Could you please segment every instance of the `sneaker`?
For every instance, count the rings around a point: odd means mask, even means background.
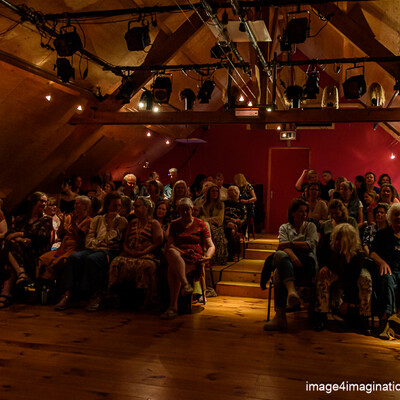
[[[56,305],[54,309],[56,311],[63,311],[70,307],[71,300],[70,296],[64,295],[63,295],[59,302]]]

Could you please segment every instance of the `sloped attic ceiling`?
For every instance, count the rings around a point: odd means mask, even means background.
[[[171,149],[165,143],[166,139],[185,138],[199,126],[187,125],[106,126],[96,125],[72,125],[68,123],[80,105],[84,113],[93,109],[106,111],[137,112],[142,87],[150,88],[153,76],[152,71],[136,71],[133,76],[135,93],[128,104],[123,105],[115,97],[121,84],[121,77],[86,58],[75,54],[71,59],[76,77],[66,84],[61,82],[53,68],[57,57],[51,37],[40,35],[39,30],[29,21],[22,22],[20,16],[9,7],[10,2],[0,0],[0,113],[0,155],[4,166],[0,172],[0,189],[7,198],[10,209],[36,188],[50,188],[61,176],[79,171],[86,177],[110,169],[118,179],[126,170],[137,171],[145,159],[153,161]],[[146,52],[128,52],[124,38],[130,20],[138,15],[117,16],[106,18],[71,19],[84,44],[84,49],[109,66],[140,66],[214,63],[209,51],[217,41],[207,25],[211,23],[204,12],[178,11],[148,16],[149,21],[157,19],[157,26],[150,25],[151,47],[146,48]],[[383,46],[389,54],[397,55],[399,51],[399,1],[369,1],[329,3],[325,1],[314,6],[304,5],[300,9],[311,11],[311,35],[316,35],[297,46],[297,52],[292,58],[314,59],[373,56],[381,55]],[[149,7],[160,5],[157,1],[108,0],[107,2],[94,0],[33,0],[24,2],[27,8],[44,14]],[[265,3],[279,5],[248,10],[247,19],[264,19],[272,39],[272,43],[258,43],[267,62],[272,60],[275,52],[281,57],[278,38],[286,24],[288,12],[297,10],[296,6],[279,7],[280,1]],[[257,62],[255,51],[249,43],[240,43],[236,46],[246,62],[250,63],[253,73],[251,77],[239,69],[232,71],[233,80],[253,100],[252,94],[258,97],[265,88],[258,85],[262,80],[254,67]],[[194,71],[173,71],[173,89],[169,105],[162,105],[164,111],[183,110],[183,104],[179,98],[179,91],[188,87],[197,93],[202,77]],[[388,98],[392,97],[395,78],[392,66],[367,63],[366,68],[366,82],[379,81],[386,91]],[[209,104],[196,104],[195,111],[217,111],[223,107],[223,92],[228,83],[228,71],[223,69],[211,72],[216,85]],[[278,89],[278,107],[285,107],[281,99],[284,89],[279,82],[304,84],[306,67],[279,70]],[[332,65],[318,67],[332,81],[343,83],[346,65],[337,74]],[[162,6],[188,5],[186,0],[162,0]],[[390,134],[397,138],[398,122],[386,126]],[[49,27],[59,30],[67,21],[63,20]],[[230,20],[237,20],[231,9],[226,9]],[[271,100],[271,83],[265,95],[267,101]],[[391,107],[399,107],[399,101],[396,97]],[[331,13],[329,22],[319,19]],[[151,139],[146,136],[147,130],[152,132]],[[220,9],[218,15],[220,20],[224,9]],[[314,103],[320,104],[320,96]]]

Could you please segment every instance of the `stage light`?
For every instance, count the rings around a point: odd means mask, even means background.
[[[221,24],[226,25],[228,24],[228,15],[226,9],[225,9],[223,14],[222,15],[221,20]]]
[[[315,99],[317,98],[317,94],[319,94],[319,85],[318,87],[319,79],[319,73],[318,71],[314,71],[307,74],[308,76],[307,81],[304,86],[303,89],[304,98],[307,99]]]
[[[309,19],[304,17],[305,18],[294,18],[289,21],[286,28],[287,39],[288,43],[292,44],[296,44],[305,42],[309,29]]]
[[[242,22],[240,22],[239,27],[239,31],[242,32],[246,32],[246,28],[244,23]]]
[[[68,57],[73,55],[77,51],[81,50],[83,46],[79,35],[76,31],[76,27],[68,25],[61,27],[60,31],[60,35],[55,39],[53,43],[58,55],[61,57]]]
[[[130,103],[131,98],[133,94],[135,87],[134,83],[126,78],[124,78],[121,85],[118,93],[115,98],[118,100],[122,100],[122,104],[126,104]]]
[[[243,95],[241,95],[239,99],[239,102],[244,102],[244,100],[245,100]]]
[[[151,137],[151,133],[149,130],[146,135],[148,136],[146,137]]]
[[[201,86],[197,96],[197,99],[199,99],[201,104],[208,104],[215,86],[215,82],[210,80],[207,80],[203,82],[202,86]]]
[[[282,128],[279,124],[277,127],[277,130],[281,130]]]
[[[344,95],[346,99],[358,99],[366,93],[366,84],[364,76],[364,67],[353,67],[347,69],[345,75],[345,81],[343,84]],[[347,78],[347,74],[350,69],[363,68],[363,73],[359,75]]]
[[[82,111],[83,109],[81,105],[78,105],[77,108],[78,111]]]
[[[47,95],[46,97],[45,95],[46,100],[50,102],[52,98],[51,95]]]
[[[368,98],[369,106],[378,107],[383,107],[385,103],[385,93],[383,88],[379,83],[375,82],[369,86],[368,91]]]
[[[158,106],[154,106],[153,109],[154,112],[159,112],[159,107]]]
[[[165,145],[169,145],[170,143],[171,142],[167,139],[165,143],[167,144]]]
[[[145,89],[144,89],[139,102],[139,108],[141,109],[152,110],[153,106],[153,98],[152,94],[149,90]]]
[[[334,108],[339,109],[339,99],[338,90],[336,86],[332,85],[328,85],[323,89],[322,100],[321,104],[322,108]]]
[[[210,53],[211,58],[218,59],[225,59],[230,52],[230,48],[224,43],[226,42],[221,42],[219,43],[218,43],[211,48]]]
[[[268,112],[272,112],[274,109],[274,105],[272,104],[267,104],[266,107],[266,111]]]
[[[287,87],[284,93],[285,93],[285,98],[287,102],[290,106],[292,108],[300,108],[302,98],[303,98],[303,88],[297,85],[292,85]]]
[[[167,76],[157,76],[153,84],[153,98],[155,102],[160,103],[168,103],[171,93],[172,89],[172,85],[171,78]]]
[[[59,76],[64,83],[68,83],[71,78],[74,78],[75,74],[74,68],[71,65],[68,59],[64,58],[57,58],[55,67],[57,70],[57,76]]]
[[[247,105],[249,106],[247,107],[252,107],[253,105],[251,101],[249,101]]]
[[[395,159],[396,157],[393,152],[390,157],[391,159]]]
[[[191,89],[187,88],[180,92],[180,100],[183,101],[184,101],[184,106],[185,110],[192,110],[196,97],[195,93]]]
[[[147,19],[142,21],[142,26],[130,28],[131,24],[137,21],[130,21],[128,24],[128,31],[125,35],[125,40],[127,44],[128,50],[133,51],[143,51],[146,47],[150,45],[151,41],[150,40],[148,23]]]

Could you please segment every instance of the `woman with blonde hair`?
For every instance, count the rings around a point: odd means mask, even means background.
[[[370,309],[372,289],[372,280],[370,274],[364,267],[365,256],[361,246],[361,243],[358,232],[354,227],[347,223],[343,223],[336,226],[333,230],[330,236],[330,240],[322,244],[323,247],[319,261],[320,267],[317,278],[316,309],[316,323],[315,330],[320,331],[325,330],[327,323],[327,314],[329,310],[330,300],[331,286],[334,282],[343,294],[338,297],[338,302],[336,306],[343,317],[347,318],[355,313],[350,313],[350,309],[354,309],[358,307],[360,318],[360,327],[364,333],[369,334],[368,319],[370,315]]]
[[[180,200],[188,196],[188,190],[186,182],[183,180],[178,180],[174,185],[172,191],[170,198],[169,197],[168,203],[170,211],[171,220],[174,220],[180,217],[178,209],[178,204]]]

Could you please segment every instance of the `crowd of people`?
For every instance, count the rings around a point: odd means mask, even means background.
[[[61,182],[61,193],[52,197],[38,191],[32,194],[21,211],[8,219],[0,212],[1,261],[0,266],[0,308],[6,308],[28,289],[55,286],[60,296],[54,310],[63,311],[81,299],[87,299],[86,311],[97,311],[110,302],[118,303],[121,287],[142,290],[142,308],[152,307],[160,301],[159,269],[164,268],[170,298],[161,316],[167,320],[178,316],[178,297],[192,295],[194,288],[188,274],[196,270],[204,260],[221,266],[240,253],[240,236],[245,234],[249,220],[254,217],[256,197],[253,187],[240,172],[234,176],[234,185],[225,188],[223,175],[219,172],[215,177],[199,174],[190,185],[180,179],[176,167],[169,170],[170,182],[164,187],[156,172],[152,172],[144,184],[139,187],[135,174],[126,173],[118,189],[110,176],[92,178],[89,189],[84,192],[81,176]],[[353,325],[357,315],[358,327],[365,333],[370,333],[369,320],[372,309],[380,319],[379,337],[388,338],[388,321],[396,308],[396,291],[400,277],[400,205],[397,192],[386,173],[377,180],[373,172],[355,178],[354,183],[344,177],[333,179],[330,171],[322,171],[322,184],[315,170],[304,170],[295,186],[300,195],[289,206],[288,221],[279,228],[279,249],[266,262],[274,274],[276,316],[264,326],[264,330],[279,330],[287,327],[286,312],[299,307],[300,299],[295,283],[307,281],[315,285],[315,330],[324,330],[328,322],[327,314],[332,309]]]
[[[257,200],[252,185],[248,183],[243,174],[234,175],[234,185],[225,188],[223,175],[219,173],[214,177],[198,175],[191,186],[179,178],[177,168],[169,169],[170,182],[165,186],[160,182],[158,173],[152,171],[145,184],[139,187],[135,174],[129,173],[124,175],[121,186],[117,188],[110,176],[92,178],[88,190],[84,191],[81,176],[62,180],[60,194],[49,196],[42,192],[33,193],[23,208],[8,220],[0,213],[0,238],[2,242],[0,270],[1,287],[0,298],[0,308],[6,308],[28,290],[53,288],[60,296],[55,306],[55,311],[63,311],[83,298],[87,300],[86,311],[98,311],[106,305],[118,303],[118,298],[122,287],[139,290],[144,294],[140,305],[145,308],[158,304],[160,299],[159,269],[164,269],[169,292],[169,303],[161,317],[168,319],[178,316],[178,297],[190,295],[194,289],[188,277],[204,260],[214,264],[224,265],[240,252],[240,235],[244,234],[249,218],[254,217],[254,204]]]
[[[370,323],[371,310],[380,318],[378,336],[383,339],[390,339],[388,319],[396,312],[396,291],[400,277],[400,204],[397,193],[388,174],[381,174],[376,187],[376,175],[372,172],[368,172],[363,176],[357,176],[354,183],[342,176],[333,180],[331,171],[323,171],[322,175],[323,185],[319,181],[317,172],[313,170],[304,170],[295,186],[302,194],[291,202],[288,213],[288,222],[280,226],[279,233],[279,244],[278,251],[266,261],[264,268],[270,275],[273,271],[275,304],[276,312],[274,319],[265,324],[264,330],[280,330],[287,327],[286,309],[297,309],[300,304],[300,298],[296,288],[296,283],[301,284],[305,282],[315,286],[314,324],[317,331],[322,331],[327,327],[328,321],[327,314],[331,310],[344,318],[348,325],[356,327],[366,334],[371,334]]]

